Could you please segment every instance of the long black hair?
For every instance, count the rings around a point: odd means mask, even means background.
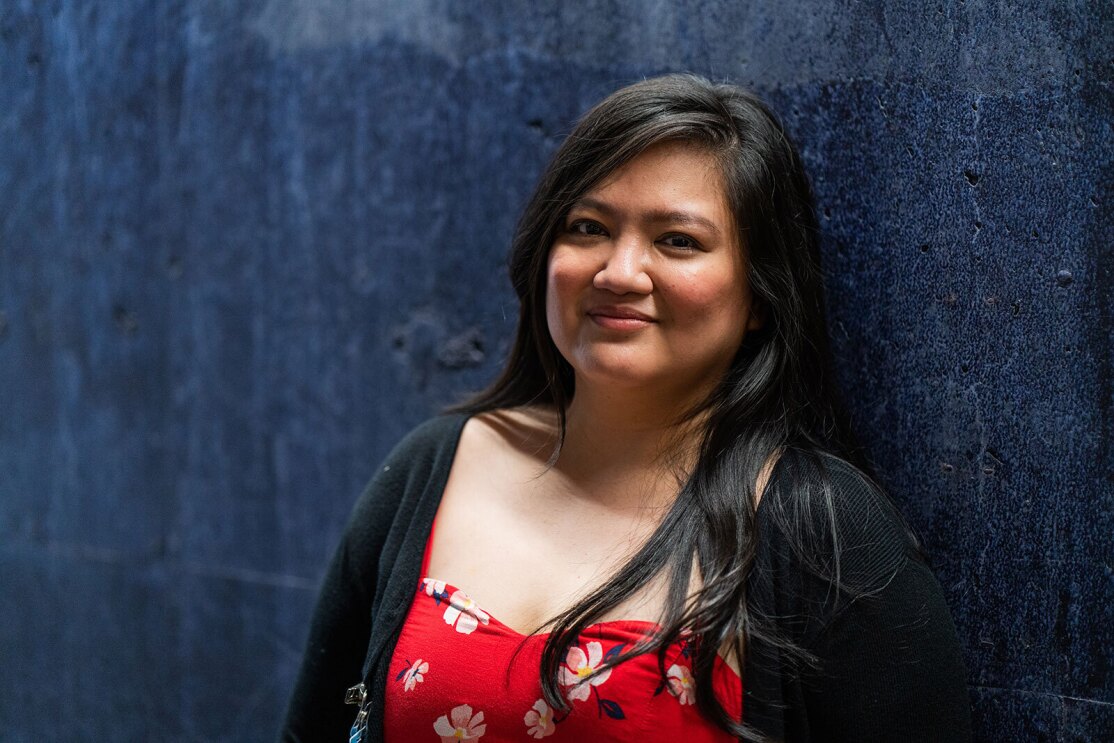
[[[691,75],[667,75],[620,88],[585,114],[552,158],[518,224],[509,261],[511,279],[521,303],[516,338],[501,376],[487,389],[457,409],[474,413],[540,403],[556,408],[559,425],[555,462],[565,435],[565,411],[574,393],[574,371],[556,348],[547,329],[545,295],[548,252],[573,203],[615,171],[654,144],[675,140],[701,148],[717,157],[745,254],[752,294],[763,323],[758,331],[749,332],[726,374],[699,407],[703,424],[698,458],[673,505],[644,546],[601,587],[549,623],[553,628],[542,651],[541,676],[544,695],[553,708],[568,709],[557,679],[567,650],[587,627],[666,569],[670,585],[659,632],[603,666],[611,667],[641,652],[656,651],[664,684],[666,650],[688,632],[694,633],[693,664],[697,708],[725,731],[748,740],[761,739],[753,728],[735,723],[713,692],[712,673],[719,648],[729,646],[742,667],[748,641],[758,639],[807,656],[748,604],[747,588],[756,554],[756,484],[763,467],[787,451],[804,452],[816,463],[824,451],[866,468],[837,397],[828,344],[816,219],[810,186],[798,152],[769,108],[756,96],[740,88]],[[821,519],[791,519],[796,523],[836,523],[832,490],[821,466],[794,469],[797,508]],[[838,578],[838,544],[815,569]],[[690,600],[692,560],[696,558],[703,584]]]

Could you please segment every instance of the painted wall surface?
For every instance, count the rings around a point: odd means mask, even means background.
[[[878,0],[494,2],[327,0],[0,0],[0,740],[82,740],[266,740],[273,737],[298,664],[318,581],[355,497],[388,449],[415,423],[489,379],[499,367],[517,310],[503,265],[514,221],[542,166],[578,114],[615,87],[661,71],[689,70],[750,85],[774,104],[799,142],[815,183],[824,234],[832,333],[856,420],[893,495],[924,539],[959,626],[980,740],[1102,741],[1114,731],[1114,451],[1112,441],[1111,4],[1078,0],[923,2]]]

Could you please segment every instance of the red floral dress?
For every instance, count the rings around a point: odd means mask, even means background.
[[[448,743],[466,740],[494,743],[550,738],[554,741],[684,741],[688,743],[735,740],[704,718],[696,709],[690,641],[684,638],[667,653],[667,680],[663,683],[657,667],[656,653],[642,654],[614,668],[596,672],[599,663],[632,646],[658,626],[649,622],[629,620],[607,621],[588,627],[567,653],[559,678],[571,711],[560,713],[549,706],[542,696],[538,668],[546,635],[523,636],[483,610],[464,591],[428,576],[421,579],[392,657],[385,698],[384,730],[388,743],[437,740]],[[737,721],[741,717],[742,683],[739,675],[720,659],[714,671],[714,692]],[[421,574],[427,574],[429,551],[428,541]]]

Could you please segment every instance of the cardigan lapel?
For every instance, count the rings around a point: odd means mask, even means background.
[[[369,692],[367,704],[369,722],[368,731],[371,741],[382,740],[383,708],[388,667],[402,625],[417,589],[424,552],[437,510],[447,482],[463,426],[470,416],[461,414],[449,417],[444,443],[432,452],[432,456],[415,461],[406,480],[406,486],[380,555],[376,595],[371,608],[371,633],[364,666],[364,678]]]

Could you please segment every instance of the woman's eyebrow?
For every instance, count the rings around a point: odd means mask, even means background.
[[[653,223],[665,223],[698,226],[719,237],[721,230],[714,222],[700,215],[685,211],[664,209],[642,212],[640,216]],[[609,216],[615,215],[617,210],[608,203],[589,197],[583,197],[572,204],[571,209],[584,208],[595,210]]]

